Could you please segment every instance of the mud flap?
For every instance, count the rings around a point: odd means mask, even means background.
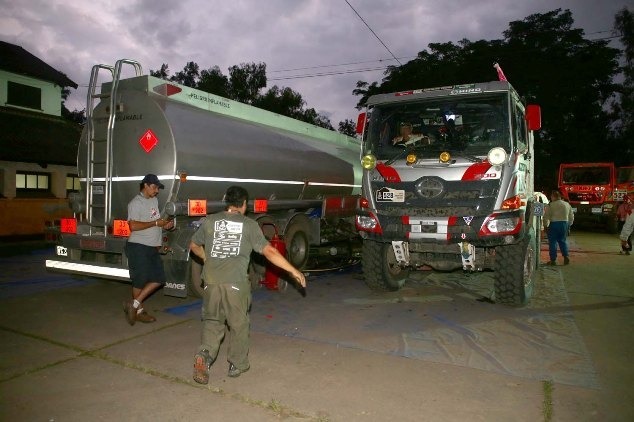
[[[467,242],[462,242],[457,245],[460,247],[461,260],[462,259],[463,270],[468,271],[466,270],[474,271],[476,270],[475,263],[475,246]]]
[[[190,262],[168,259],[164,259],[164,267],[166,278],[166,282],[163,288],[163,294],[169,296],[185,298],[188,296],[187,281],[184,275],[189,274],[187,270],[187,266]]]
[[[396,260],[400,264],[409,265],[410,261],[410,257],[409,253],[408,242],[402,241],[392,241],[392,246]]]

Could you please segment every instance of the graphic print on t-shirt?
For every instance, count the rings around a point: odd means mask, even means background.
[[[224,258],[238,256],[240,252],[240,244],[242,236],[243,227],[243,223],[224,220],[217,220],[214,225],[214,238],[210,256],[216,258]]]

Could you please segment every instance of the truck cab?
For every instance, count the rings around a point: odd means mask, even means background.
[[[367,285],[377,290],[396,290],[402,287],[410,271],[418,269],[481,271],[487,269],[496,270],[495,294],[498,302],[521,305],[526,303],[532,292],[533,279],[539,253],[538,231],[533,209],[534,171],[533,132],[541,126],[539,106],[525,107],[517,93],[506,80],[440,87],[377,95],[369,98],[366,113],[361,116],[358,129],[363,135],[363,167],[361,208],[357,217],[357,227],[364,238],[363,268]]]
[[[570,203],[575,214],[575,222],[579,224],[593,224],[603,226],[611,233],[616,233],[616,210],[618,206],[614,196],[616,184],[616,170],[613,162],[603,163],[560,163],[558,186],[564,200]]]

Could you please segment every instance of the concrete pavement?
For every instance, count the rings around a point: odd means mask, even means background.
[[[406,421],[633,421],[632,321],[633,317],[632,257],[618,256],[618,242],[611,236],[595,233],[572,233],[572,265],[542,269],[541,280],[543,294],[529,309],[515,310],[474,300],[463,288],[443,286],[429,278],[414,281],[397,294],[367,293],[357,273],[310,279],[306,299],[292,291],[281,294],[265,291],[254,294],[251,370],[235,380],[226,376],[225,348],[212,368],[210,385],[202,387],[191,380],[192,358],[199,341],[198,301],[156,295],[146,305],[158,318],[158,323],[127,325],[119,303],[129,294],[129,285],[92,279],[75,279],[43,272],[44,252],[1,258],[0,293],[0,420],[23,421],[125,420],[138,421],[258,420],[371,421],[399,420]],[[578,333],[568,338],[570,354],[556,355],[560,342],[549,342],[548,338],[562,334],[554,324],[535,334],[547,344],[535,349],[544,354],[536,358],[519,352],[528,349],[495,343],[491,339],[513,339],[517,337],[497,332],[487,336],[491,322],[508,330],[519,320],[559,323]],[[413,352],[411,338],[434,332],[432,348],[427,342]],[[527,368],[544,361],[545,373],[521,372],[522,360]],[[551,287],[560,284],[565,288],[555,303]],[[446,331],[448,316],[461,324]],[[465,331],[458,341],[446,333]],[[511,360],[506,350],[515,350]]]

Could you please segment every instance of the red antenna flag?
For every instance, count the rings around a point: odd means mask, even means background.
[[[493,66],[496,70],[500,81],[507,81],[507,80],[501,68],[498,63],[494,63]]]

